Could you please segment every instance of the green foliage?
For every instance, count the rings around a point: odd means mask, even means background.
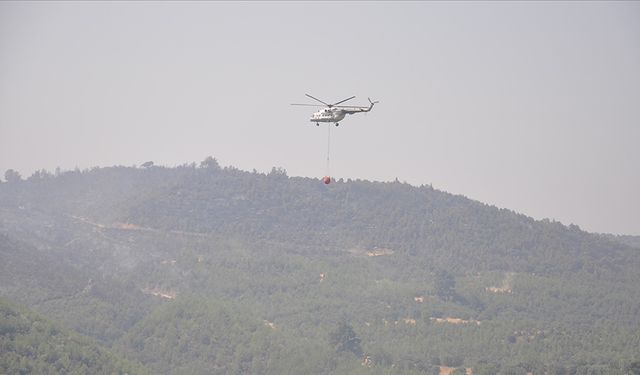
[[[306,373],[319,373],[329,360],[330,350],[289,335],[280,328],[265,323],[247,309],[233,304],[216,300],[207,300],[202,297],[188,297],[167,304],[157,310],[138,324],[122,338],[118,346],[123,353],[146,364],[158,374],[267,374]]]
[[[483,362],[476,364],[473,370],[474,375],[497,375],[499,372],[499,366],[495,364],[485,363],[487,362]]]
[[[153,166],[142,168],[111,167],[51,174],[43,171],[18,184],[0,183],[0,295],[32,308],[62,326],[93,338],[108,348],[161,374],[435,374],[441,366],[472,367],[477,374],[519,373],[550,374],[633,373],[640,354],[640,257],[634,239],[594,235],[547,220],[540,221],[423,186],[362,181],[337,181],[328,186],[312,179],[288,177],[285,170],[276,167],[268,175],[221,167],[211,156],[200,163],[168,168]],[[28,353],[20,352],[11,363],[29,361]],[[15,329],[3,323],[0,331]]]
[[[203,160],[200,164],[200,168],[207,168],[211,170],[219,170],[221,169],[216,159],[210,156],[209,156]]]
[[[4,176],[7,183],[14,183],[18,182],[22,180],[20,173],[12,169],[8,169],[7,171],[6,169]]]
[[[145,369],[119,358],[87,339],[61,329],[33,313],[17,307],[0,298],[0,373],[7,374],[109,374],[147,374]]]
[[[527,375],[527,370],[521,367],[508,367],[506,368],[505,368],[499,372],[499,375]]]
[[[640,375],[640,361],[635,361],[631,363],[630,363],[627,370],[628,370],[628,373],[632,375]]]
[[[364,354],[360,345],[361,340],[356,334],[352,326],[345,322],[340,322],[334,330],[330,332],[329,339],[330,344],[335,348],[336,352],[349,352],[359,357],[360,357]]]
[[[439,270],[436,274],[434,282],[434,287],[436,295],[444,300],[448,301],[453,299],[456,295],[455,290],[455,280],[454,276],[445,270]]]

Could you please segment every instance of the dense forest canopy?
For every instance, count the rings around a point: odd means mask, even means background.
[[[145,374],[149,373],[143,368],[132,364],[116,356],[87,339],[61,329],[54,324],[28,310],[13,305],[4,299],[0,299],[0,373],[7,374],[110,374]]]
[[[404,183],[339,180],[327,185],[310,178],[290,177],[279,167],[267,174],[220,167],[214,158],[169,169],[145,162],[144,167],[116,167],[57,172],[38,171],[25,180],[13,170],[0,185],[0,297],[25,306],[130,362],[159,374],[345,374],[435,374],[448,368],[472,368],[475,374],[576,374],[635,373],[640,365],[640,242],[637,237],[592,234],[551,220],[537,220],[426,186],[415,187]]]

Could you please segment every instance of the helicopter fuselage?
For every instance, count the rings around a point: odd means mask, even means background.
[[[318,123],[319,122],[327,122],[336,123],[344,119],[346,115],[346,111],[340,109],[334,108],[325,108],[312,114],[310,121]]]

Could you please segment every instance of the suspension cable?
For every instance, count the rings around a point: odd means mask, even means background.
[[[328,123],[327,126],[328,130],[327,137],[327,159],[326,168],[326,176],[330,176],[330,145],[331,137],[330,139],[331,131],[331,123]]]

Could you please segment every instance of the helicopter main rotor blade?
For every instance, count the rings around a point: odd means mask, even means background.
[[[308,94],[305,94],[306,96],[315,100],[325,105],[326,106],[330,107],[333,105],[328,104],[323,101],[312,96]]]
[[[310,106],[319,107],[323,107],[323,105],[315,104],[303,104],[293,103],[289,105],[302,106]]]
[[[345,102],[354,98],[356,97],[354,96],[351,97],[332,104],[331,106],[335,106],[341,103]]]

